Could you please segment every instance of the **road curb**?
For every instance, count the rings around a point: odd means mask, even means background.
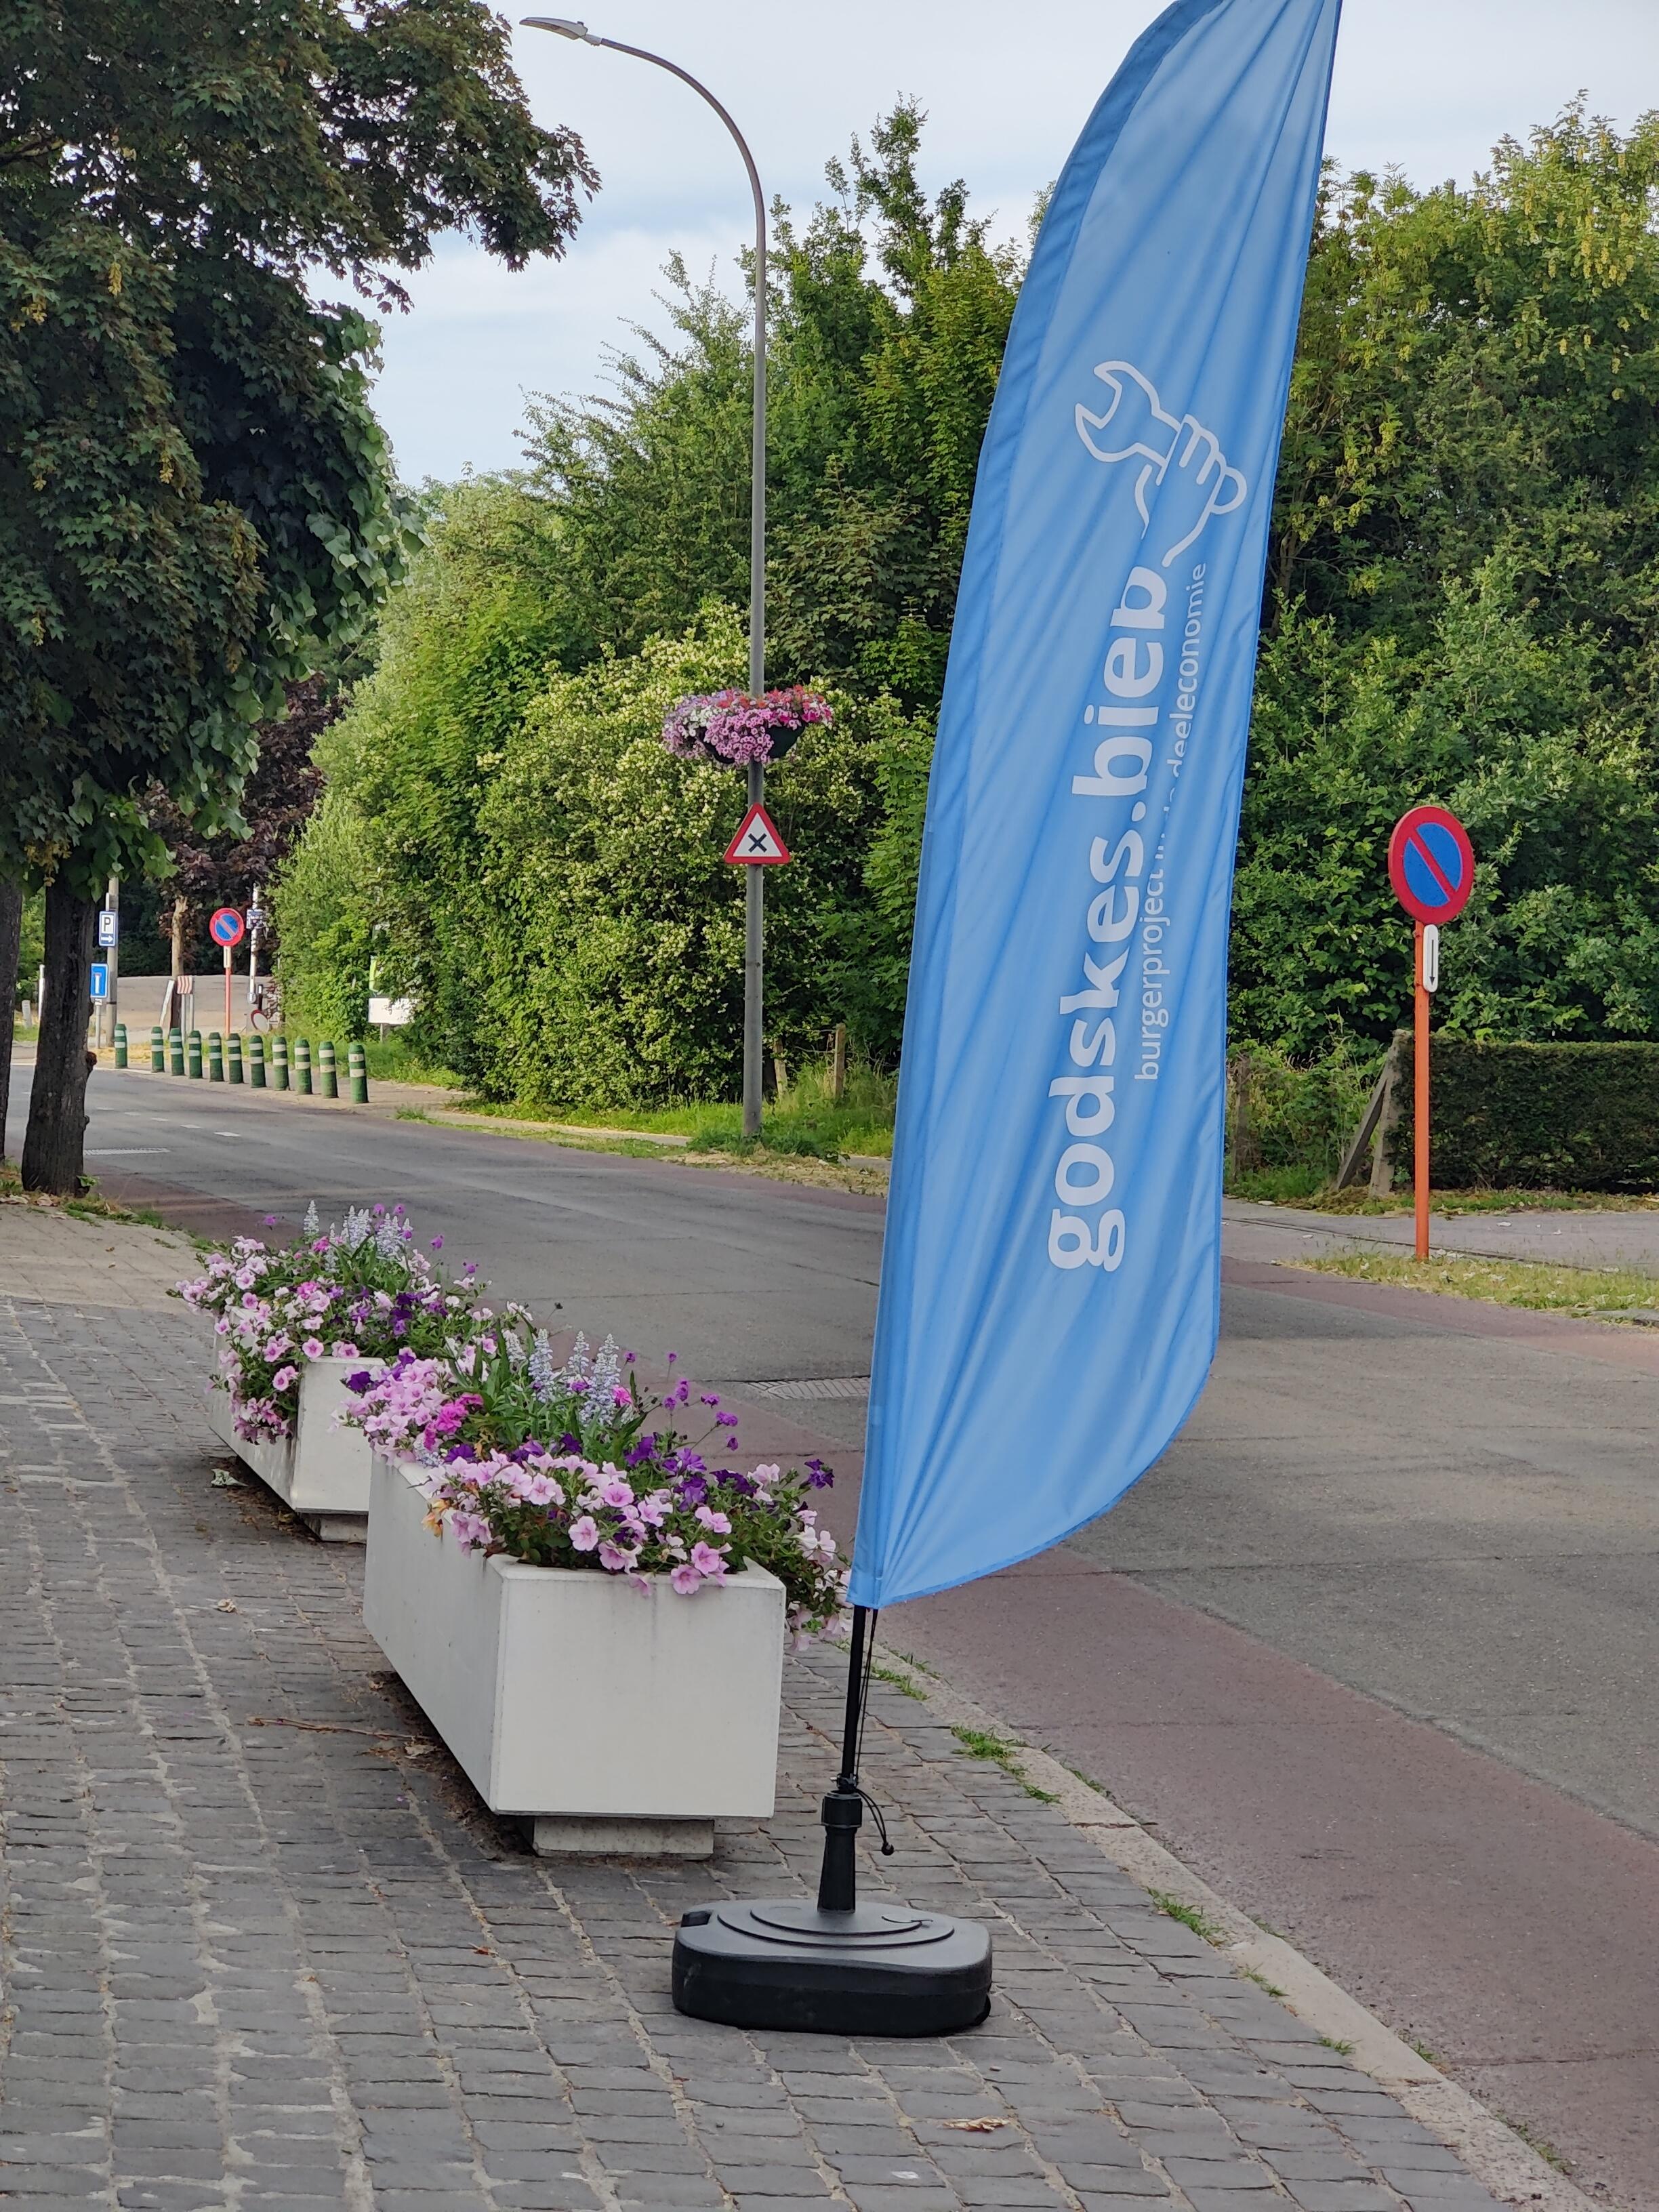
[[[912,1690],[948,1725],[974,1729],[1016,1745],[1020,1776],[1050,1799],[1066,1822],[1086,1833],[1103,1855],[1144,1887],[1191,1907],[1224,1936],[1216,1950],[1240,1971],[1268,1984],[1291,2013],[1333,2043],[1352,2046],[1352,2062],[1456,2154],[1492,2193],[1514,2204],[1553,2212],[1605,2212],[1509,2126],[1413,2049],[1284,1938],[1267,1932],[1205,1882],[1110,1798],[995,1715],[904,1654],[889,1651],[884,1657],[898,1660]]]

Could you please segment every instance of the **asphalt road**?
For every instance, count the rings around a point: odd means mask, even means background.
[[[884,1632],[1100,1781],[1215,1884],[1291,1940],[1503,2111],[1559,2147],[1614,2203],[1659,2208],[1659,1714],[1651,1645],[1659,1602],[1659,1341],[1310,1276],[1242,1261],[1224,1297],[1224,1341],[1211,1384],[1182,1437],[1117,1510],[1042,1561],[885,1617]],[[881,1225],[879,1203],[723,1174],[311,1108],[139,1075],[94,1081],[88,1165],[118,1194],[130,1176],[189,1194],[173,1211],[228,1205],[295,1219],[313,1196],[325,1218],[362,1196],[402,1197],[452,1254],[479,1259],[497,1289],[658,1358],[671,1347],[708,1381],[823,1380],[867,1374]],[[854,1463],[863,1408],[855,1399],[807,1397],[787,1409]]]

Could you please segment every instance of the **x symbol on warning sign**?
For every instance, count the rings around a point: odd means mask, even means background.
[[[743,865],[781,864],[789,861],[792,856],[763,805],[757,804],[750,808],[724,856],[727,862]]]

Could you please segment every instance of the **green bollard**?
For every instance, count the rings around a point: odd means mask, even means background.
[[[226,1079],[229,1084],[241,1085],[244,1078],[241,1036],[240,1033],[232,1032],[227,1041],[227,1058]]]
[[[128,1038],[125,1023],[117,1022],[114,1032],[114,1065],[118,1069],[125,1069],[128,1065]]]
[[[169,1053],[170,1060],[169,1073],[173,1076],[183,1077],[185,1073],[184,1035],[180,1028],[175,1026],[169,1031]]]
[[[354,1042],[349,1045],[348,1066],[350,1103],[356,1104],[367,1104],[368,1097],[365,1047],[362,1042]]]
[[[191,1079],[200,1079],[203,1076],[203,1046],[202,1033],[193,1027],[189,1033],[186,1043],[188,1062],[187,1073]]]
[[[208,1079],[222,1083],[225,1079],[222,1041],[219,1031],[210,1032],[207,1042],[208,1062]]]
[[[289,1052],[285,1033],[278,1033],[272,1038],[271,1087],[279,1091],[287,1091],[289,1086]]]
[[[150,1060],[151,1073],[166,1073],[166,1054],[163,1032],[160,1025],[152,1025],[150,1032]]]
[[[310,1044],[307,1039],[301,1037],[295,1042],[293,1077],[294,1087],[298,1095],[308,1096],[312,1095],[312,1069]]]
[[[263,1037],[256,1031],[249,1039],[248,1051],[247,1083],[251,1088],[265,1088],[265,1068]]]
[[[338,1097],[336,1050],[331,1042],[324,1041],[319,1046],[319,1094],[325,1098],[335,1099]]]

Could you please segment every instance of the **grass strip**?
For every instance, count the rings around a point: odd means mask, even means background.
[[[1219,1948],[1229,1942],[1228,1931],[1198,1907],[1188,1904],[1170,1893],[1149,1889],[1147,1895],[1158,1911],[1184,1926],[1210,1945]]]
[[[1352,1251],[1297,1259],[1284,1263],[1310,1271],[1583,1318],[1620,1318],[1659,1311],[1659,1278],[1634,1268],[1588,1269],[1540,1261],[1433,1254],[1424,1262],[1407,1254]]]
[[[399,1108],[395,1119],[458,1131],[501,1134],[562,1147],[676,1164],[681,1167],[729,1170],[864,1195],[884,1195],[889,1183],[885,1162],[878,1165],[776,1151],[762,1142],[744,1151],[723,1152],[691,1145],[670,1147],[645,1136],[633,1137],[616,1128],[605,1134],[566,1125],[532,1122],[514,1115],[458,1118],[447,1110],[436,1115],[422,1107]]]
[[[1044,1790],[1028,1779],[1017,1756],[1022,1747],[1014,1741],[980,1729],[954,1724],[951,1730],[969,1756],[994,1763],[1021,1785],[1028,1797],[1049,1804],[1059,1802],[1055,1793]]]
[[[763,1139],[746,1139],[742,1133],[742,1109],[736,1103],[681,1100],[651,1107],[493,1101],[470,1095],[453,1101],[454,1110],[510,1123],[556,1120],[562,1127],[683,1137],[693,1149],[736,1156],[759,1145],[770,1153],[796,1155],[833,1163],[849,1154],[884,1158],[890,1154],[896,1081],[892,1075],[862,1067],[849,1070],[842,1095],[833,1097],[821,1070],[806,1068],[765,1107]]]

